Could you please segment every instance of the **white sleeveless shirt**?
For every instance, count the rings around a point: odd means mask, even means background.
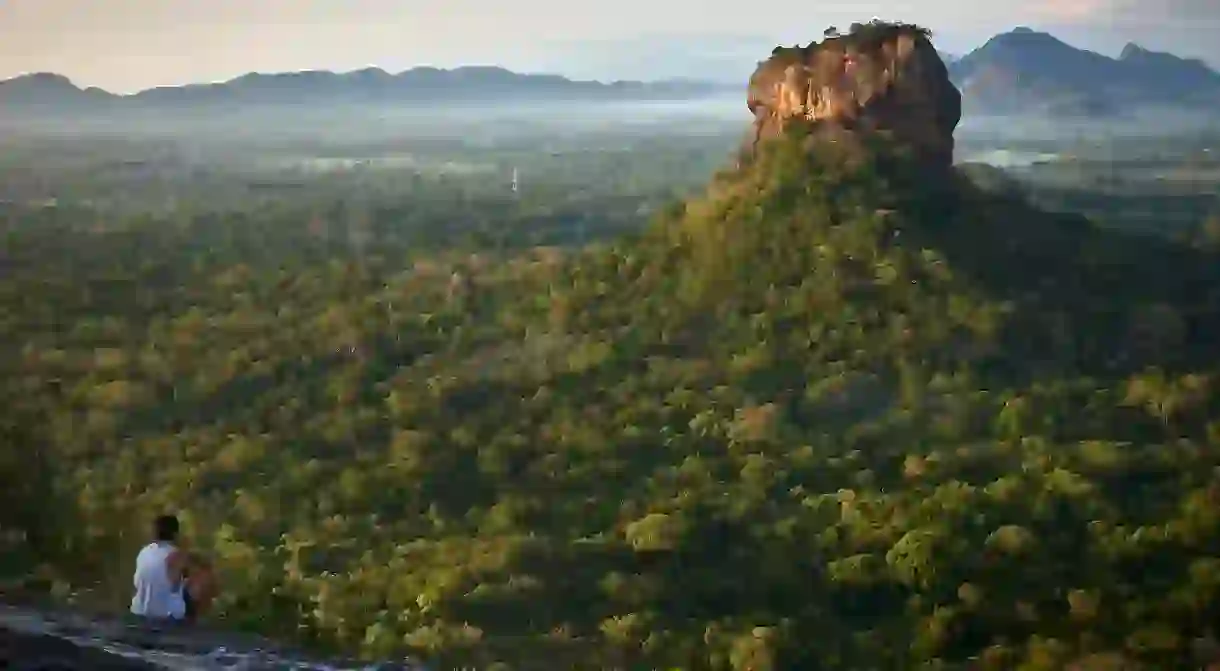
[[[131,612],[136,615],[153,618],[183,619],[185,615],[185,603],[182,593],[182,584],[175,588],[170,579],[167,559],[177,548],[171,543],[152,543],[142,549],[136,558],[136,567],[133,580],[135,591],[131,604]]]

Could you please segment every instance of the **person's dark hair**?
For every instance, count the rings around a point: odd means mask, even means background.
[[[172,541],[176,539],[179,532],[179,523],[177,518],[172,515],[163,515],[156,518],[153,525],[153,531],[155,540],[160,541]]]

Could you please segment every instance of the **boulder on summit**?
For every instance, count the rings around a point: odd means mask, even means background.
[[[810,123],[816,130],[847,138],[870,133],[884,134],[931,164],[946,168],[952,164],[954,144],[953,133],[962,116],[962,96],[950,79],[948,69],[931,43],[928,31],[916,25],[876,22],[853,25],[846,35],[830,29],[825,40],[802,47],[778,47],[769,59],[760,63],[750,80],[747,103],[755,119],[748,152],[752,152],[761,140],[780,135],[793,122]]]

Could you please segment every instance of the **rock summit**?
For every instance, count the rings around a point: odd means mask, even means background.
[[[868,24],[853,24],[849,32],[841,34],[833,28],[826,31],[824,40],[801,47],[777,47],[768,60],[761,62],[749,82],[747,103],[755,119],[748,152],[762,140],[782,134],[791,123],[808,123],[816,131],[836,137],[860,137],[865,134],[881,134],[916,153],[924,162],[947,169],[953,163],[954,131],[962,115],[962,96],[950,79],[948,69],[931,42],[929,31],[918,26],[874,21]]]

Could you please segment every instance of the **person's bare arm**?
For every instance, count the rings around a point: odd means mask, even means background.
[[[187,584],[186,588],[192,600],[196,613],[204,614],[210,610],[211,604],[219,592],[219,586],[213,568],[208,560],[198,555],[192,555],[190,568],[188,570]]]
[[[166,559],[168,577],[171,584],[175,589],[180,587],[186,572],[187,560],[186,553],[179,550],[174,550]]]

